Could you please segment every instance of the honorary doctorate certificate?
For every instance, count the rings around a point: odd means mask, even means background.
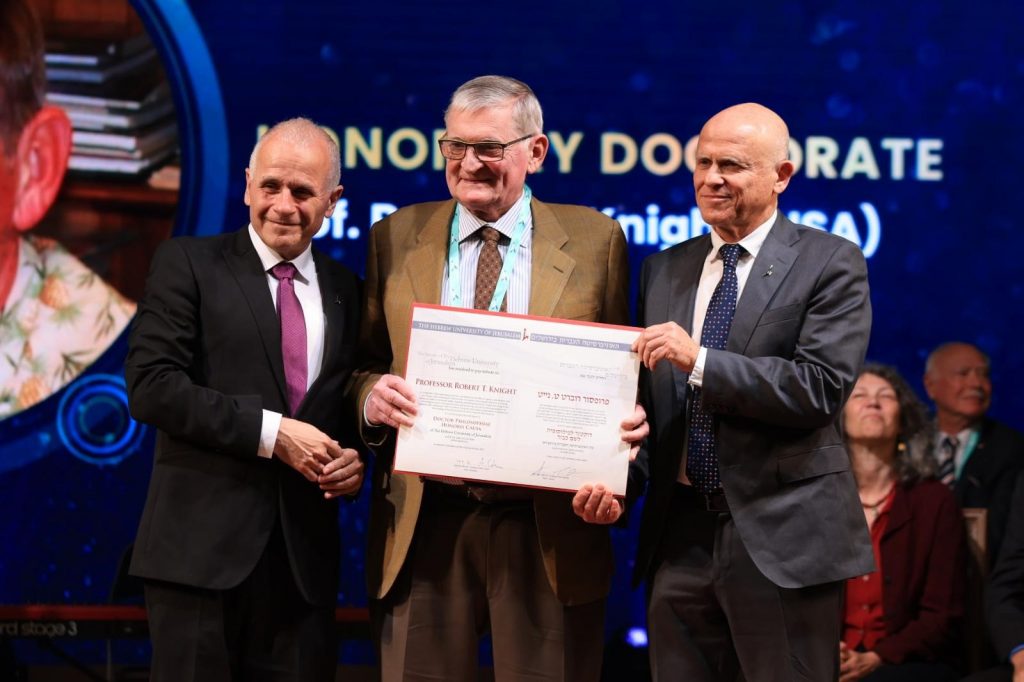
[[[419,411],[412,428],[400,428],[394,466],[397,472],[572,491],[587,483],[602,483],[616,495],[625,495],[630,446],[621,441],[620,422],[635,411],[639,361],[630,348],[640,329],[418,304],[413,309],[406,379],[416,394]]]

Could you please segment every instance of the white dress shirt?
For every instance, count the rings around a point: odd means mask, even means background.
[[[315,264],[309,245],[297,258],[290,260],[298,271],[292,283],[301,306],[306,327],[307,359],[307,391],[321,371],[324,344],[325,318]],[[250,238],[262,264],[275,309],[277,305],[278,280],[269,272],[275,265],[286,260],[265,244],[250,223],[248,228]],[[283,414],[264,409],[258,455],[267,458],[271,457]]]

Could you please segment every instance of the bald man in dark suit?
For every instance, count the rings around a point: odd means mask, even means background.
[[[649,469],[650,483],[642,521],[636,577],[649,580],[649,626],[654,679],[684,679],[695,682],[742,679],[748,682],[836,679],[839,669],[839,621],[842,580],[873,570],[872,550],[837,421],[863,361],[870,331],[870,308],[865,260],[856,245],[827,233],[791,223],[778,209],[778,197],[786,188],[795,168],[787,157],[788,129],[777,114],[758,104],[741,104],[722,111],[707,122],[699,135],[694,180],[698,207],[713,231],[648,258],[641,274],[640,324],[647,327],[635,345],[644,362],[641,395],[653,431],[641,459]]]

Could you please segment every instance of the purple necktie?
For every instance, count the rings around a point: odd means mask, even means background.
[[[271,269],[271,273],[278,281],[277,308],[281,329],[281,344],[290,413],[295,414],[306,392],[307,378],[307,360],[306,329],[302,308],[294,289],[293,280],[297,271],[296,267],[290,262],[280,262]]]

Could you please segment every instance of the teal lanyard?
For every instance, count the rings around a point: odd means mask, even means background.
[[[956,481],[960,480],[962,472],[970,457],[973,453],[977,445],[980,438],[978,431],[972,431],[965,447],[964,452],[959,465],[956,467],[955,476]]]
[[[495,312],[500,310],[501,304],[509,287],[511,275],[513,271],[518,251],[522,244],[529,216],[532,193],[529,187],[524,185],[524,189],[518,221],[512,233],[511,238],[488,310]],[[463,307],[462,298],[462,283],[460,278],[459,217],[461,208],[457,203],[451,225],[448,262],[448,305],[454,307]]]

